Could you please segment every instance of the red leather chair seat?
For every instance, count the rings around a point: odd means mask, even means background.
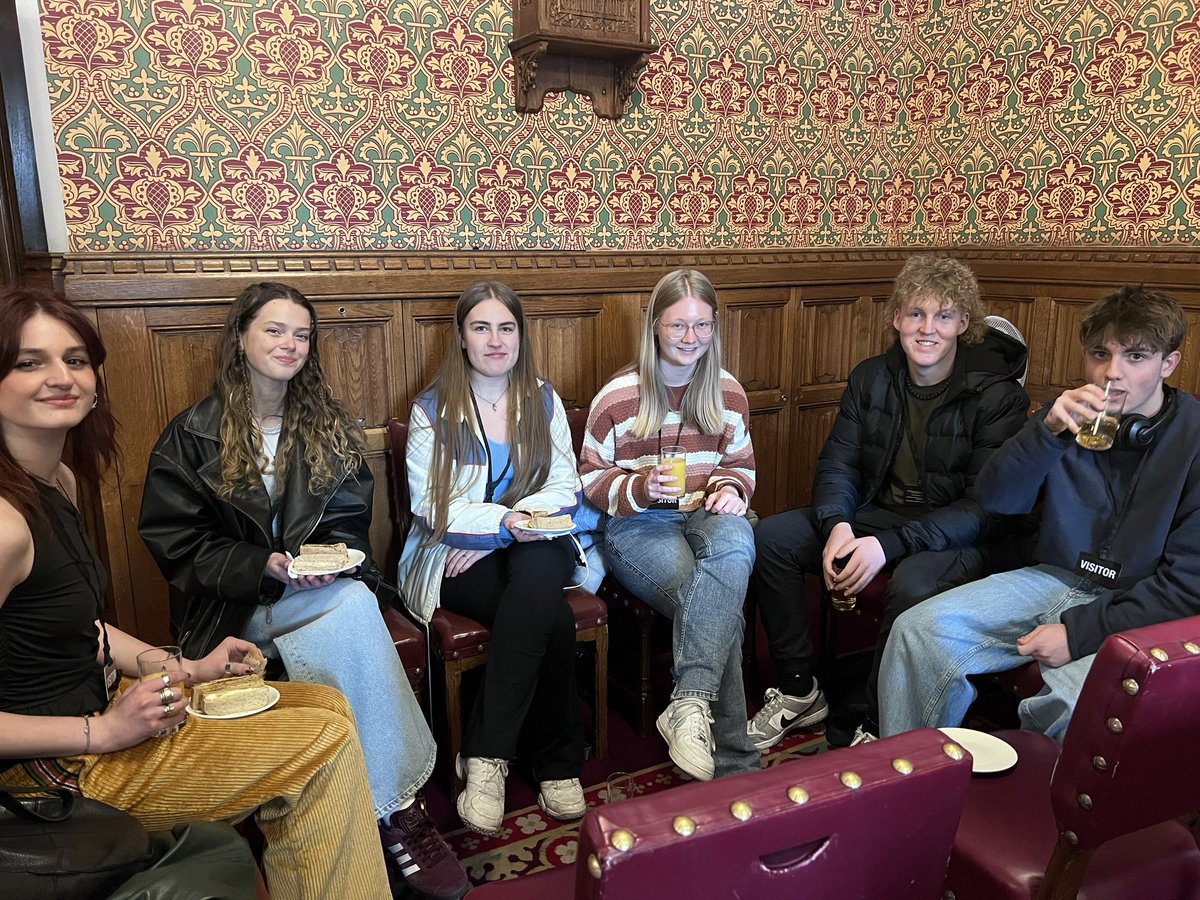
[[[566,598],[574,613],[577,630],[583,630],[605,624],[608,620],[608,606],[594,594],[578,588],[574,588],[566,592]]]
[[[383,611],[383,618],[391,639],[401,660],[402,665],[416,694],[420,697],[427,662],[426,651],[426,642],[424,634],[413,622],[397,609],[389,607]]]
[[[462,659],[486,654],[491,638],[491,631],[476,621],[439,607],[433,615],[430,624],[437,638],[436,646],[440,648],[442,659]]]
[[[1018,750],[1018,764],[1009,772],[994,776],[976,776],[972,781],[958,829],[947,878],[948,895],[965,900],[1026,900],[1036,895],[1058,835],[1050,795],[1050,781],[1061,752],[1059,743],[1036,732],[1012,730],[995,733]],[[1092,857],[1080,895],[1083,900],[1129,900],[1142,897],[1182,899],[1200,897],[1200,852],[1187,829],[1173,820],[1116,838],[1101,846]],[[1165,859],[1186,860],[1183,866],[1162,864]]]
[[[992,674],[990,679],[1003,690],[1019,699],[1031,697],[1037,694],[1044,686],[1039,665],[1035,662],[1029,662],[1017,668]]]
[[[460,659],[486,654],[490,645],[491,631],[478,622],[440,607],[431,618],[431,626],[436,634],[443,658]],[[580,589],[573,589],[565,594],[575,616],[577,631],[605,624],[608,617],[607,606],[596,596]]]

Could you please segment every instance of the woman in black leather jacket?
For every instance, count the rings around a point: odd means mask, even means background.
[[[363,460],[364,439],[361,430],[333,396],[319,360],[315,308],[302,294],[285,284],[252,284],[234,301],[222,334],[215,392],[173,419],[151,453],[139,525],[140,533],[171,586],[172,624],[184,649],[211,646],[230,633],[255,642],[268,657],[280,659],[291,678],[327,684],[342,690],[354,711],[365,752],[375,808],[395,877],[432,897],[458,897],[469,887],[464,872],[414,796],[432,772],[436,747],[388,634],[372,591],[360,580],[348,576],[371,569],[368,535],[372,510],[372,478]],[[303,544],[345,543],[353,558],[348,569],[324,574],[297,574],[291,564]]]

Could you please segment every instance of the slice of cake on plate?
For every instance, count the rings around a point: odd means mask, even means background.
[[[347,546],[343,541],[335,544],[306,544],[301,546],[299,555],[291,561],[291,570],[296,575],[331,572],[346,568],[350,565],[350,561]]]
[[[523,524],[530,529],[564,531],[574,528],[572,517],[568,514],[553,516],[543,513],[535,513]]]
[[[270,700],[271,694],[261,675],[252,674],[241,676],[234,676],[203,683],[195,686],[192,691],[191,707],[198,712],[210,716],[225,716],[248,713],[259,710],[266,706]]]

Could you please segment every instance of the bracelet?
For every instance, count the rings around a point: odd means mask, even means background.
[[[82,717],[85,739],[85,747],[82,754],[86,755],[90,752],[91,738],[89,717],[85,715]]]

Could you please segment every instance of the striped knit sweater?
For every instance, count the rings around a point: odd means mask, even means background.
[[[638,440],[631,431],[640,403],[640,383],[636,370],[621,372],[602,388],[592,401],[580,459],[580,471],[584,492],[591,502],[611,515],[630,516],[647,509],[651,502],[647,492],[646,476],[657,463],[660,444],[659,432]],[[680,430],[680,413],[674,409],[667,414],[661,429],[661,445],[683,445],[687,454],[686,490],[680,497],[679,511],[692,511],[703,505],[706,495],[729,483],[738,489],[748,504],[755,486],[755,462],[749,430],[749,406],[743,389],[730,373],[721,370],[721,385],[724,404],[723,429],[718,435],[705,435],[689,424]]]

